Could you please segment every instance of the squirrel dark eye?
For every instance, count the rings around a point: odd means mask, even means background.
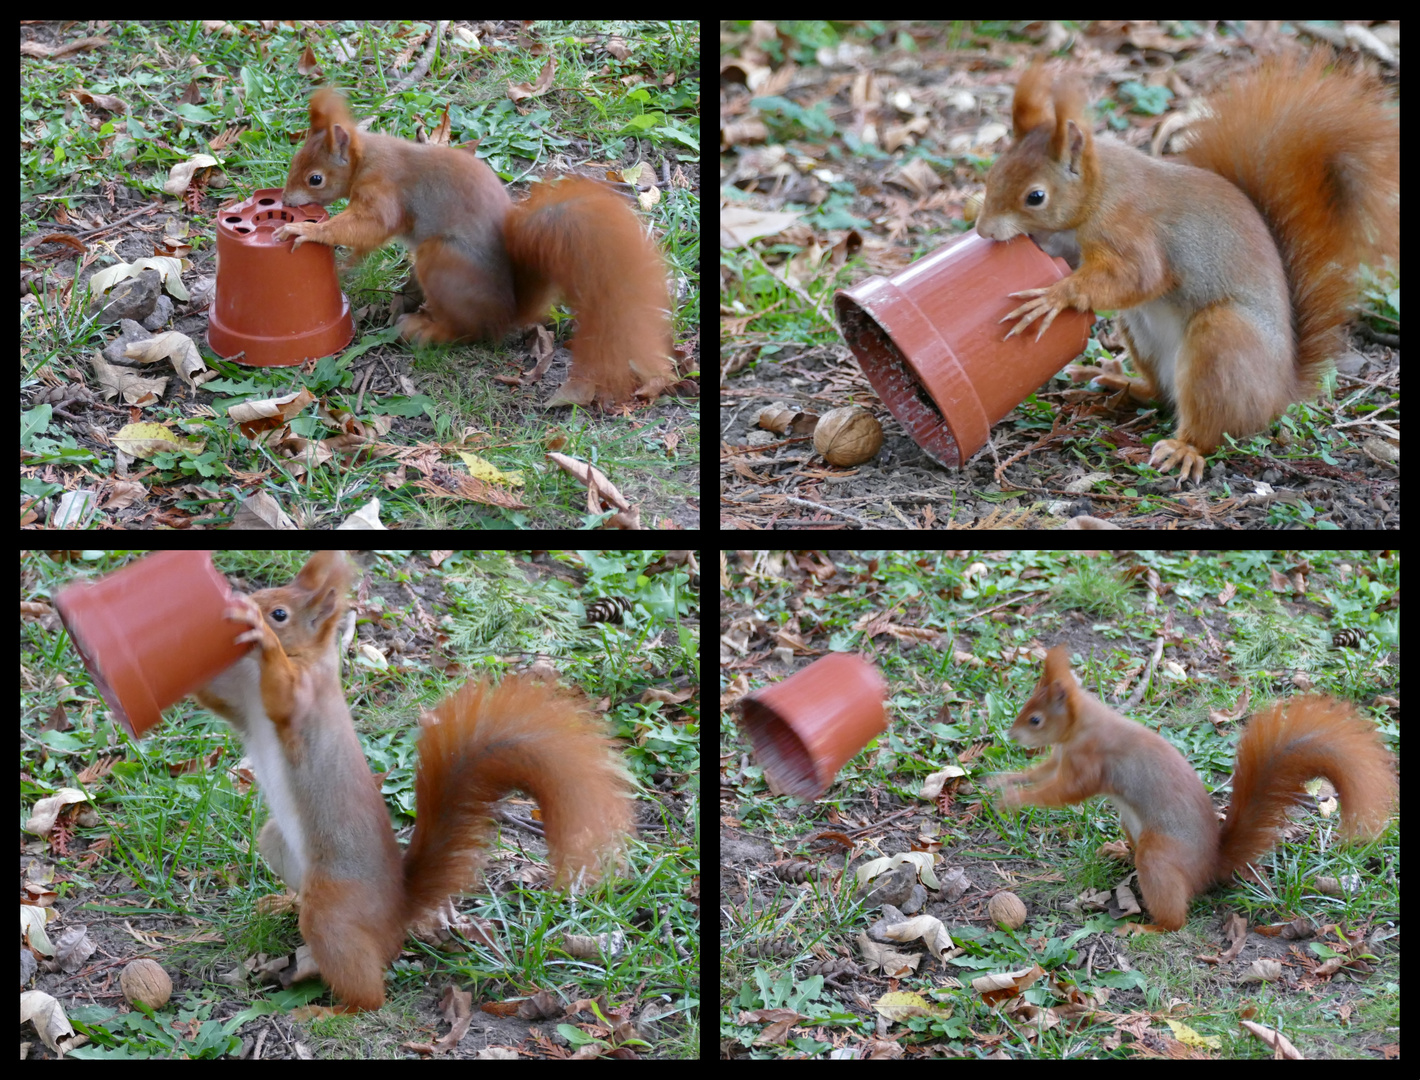
[[[273,622],[280,624],[288,621],[289,615],[285,608],[278,608],[272,610],[269,616]]]
[[[324,179],[322,174],[316,173],[310,175],[307,182],[307,186],[312,187],[319,187],[323,185]]]
[[[1047,197],[1046,192],[1042,189],[1033,189],[1027,193],[1025,200],[1027,206],[1031,208],[1037,208],[1045,202]]]

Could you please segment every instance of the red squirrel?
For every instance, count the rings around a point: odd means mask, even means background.
[[[1039,682],[1011,728],[1010,737],[1028,747],[1055,746],[1049,761],[1033,770],[990,778],[988,785],[1001,788],[1004,805],[1064,806],[1103,794],[1115,804],[1133,848],[1140,887],[1154,923],[1141,929],[1179,930],[1185,923],[1190,898],[1221,882],[1271,848],[1306,780],[1325,775],[1340,793],[1343,836],[1374,839],[1383,833],[1398,793],[1393,761],[1374,726],[1349,704],[1319,695],[1297,696],[1254,714],[1238,741],[1231,805],[1221,829],[1211,801],[1197,773],[1165,737],[1116,713],[1079,687],[1070,670],[1066,646],[1049,649]]]
[[[523,676],[508,676],[496,687],[486,680],[472,680],[422,720],[416,781],[417,819],[411,843],[401,856],[384,802],[357,738],[341,684],[339,634],[353,571],[343,552],[316,552],[291,584],[237,597],[227,616],[244,627],[235,640],[255,647],[195,696],[203,706],[227,719],[242,738],[271,812],[257,846],[276,873],[301,894],[300,929],[326,981],[349,1012],[380,1008],[384,999],[383,968],[398,955],[408,925],[472,883],[489,836],[489,805],[516,787],[538,798],[559,885],[584,871],[592,878],[613,861],[632,824],[630,786],[618,754],[588,708],[563,691]]]
[[[605,407],[638,394],[652,400],[672,382],[670,308],[663,261],[623,199],[595,181],[575,177],[536,186],[527,200],[515,206],[493,169],[471,152],[359,131],[342,96],[328,87],[311,96],[309,135],[293,159],[281,200],[290,207],[349,198],[348,208],[323,222],[292,222],[277,229],[277,240],[294,239],[293,251],[306,242],[352,247],[357,259],[397,237],[410,248],[425,301],[422,309],[399,320],[400,335],[416,343],[499,337],[510,329],[542,320],[558,293],[577,311],[578,325],[569,377],[548,405],[601,403]]]
[[[1373,82],[1355,73],[1326,75],[1327,55],[1318,53],[1303,61],[1282,58],[1234,81],[1211,105],[1211,115],[1189,129],[1194,138],[1181,163],[1154,158],[1091,133],[1080,83],[1033,65],[1021,78],[1013,103],[1014,144],[992,166],[976,230],[1000,242],[1027,233],[1048,253],[1065,256],[1075,271],[1052,286],[1009,294],[1029,299],[1001,320],[1020,320],[1005,336],[1019,334],[1043,315],[1041,334],[1062,310],[1120,310],[1119,327],[1141,376],[1127,377],[1114,360],[1101,369],[1077,365],[1067,373],[1145,403],[1162,399],[1177,413],[1177,436],[1155,443],[1148,464],[1200,483],[1206,456],[1228,435],[1245,436],[1266,429],[1291,403],[1310,399],[1341,338],[1358,262],[1398,251],[1398,119]]]

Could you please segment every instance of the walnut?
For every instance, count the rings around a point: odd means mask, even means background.
[[[988,905],[988,914],[992,921],[1004,929],[1014,930],[1020,928],[1026,920],[1027,915],[1025,905],[1014,893],[1003,891],[993,896]]]
[[[158,963],[150,959],[137,959],[126,965],[120,976],[120,986],[127,1001],[131,1004],[141,1004],[152,1009],[160,1008],[168,1002],[172,989],[170,977]]]
[[[814,430],[814,447],[828,463],[837,466],[849,466],[863,463],[875,456],[881,447],[883,439],[882,427],[872,413],[861,407],[846,407],[833,410],[822,416]]]

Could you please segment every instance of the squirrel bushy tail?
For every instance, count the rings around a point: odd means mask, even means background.
[[[1225,882],[1232,873],[1270,850],[1305,782],[1323,775],[1335,786],[1340,799],[1343,835],[1349,839],[1372,839],[1384,831],[1396,796],[1396,783],[1391,755],[1383,749],[1375,727],[1347,703],[1319,695],[1307,695],[1276,703],[1252,716],[1239,740],[1232,798],[1217,852],[1216,881]]]
[[[403,859],[405,921],[411,921],[471,884],[490,829],[488,808],[515,788],[533,795],[542,809],[549,854],[559,884],[568,884],[583,869],[592,879],[618,851],[632,824],[630,785],[615,747],[584,703],[555,686],[517,674],[495,686],[486,680],[470,681],[423,718],[416,783],[417,815],[415,831]]]
[[[1399,232],[1383,223],[1396,220],[1399,176],[1398,121],[1377,81],[1359,70],[1327,76],[1331,54],[1319,51],[1307,57],[1284,56],[1234,80],[1209,99],[1214,115],[1200,125],[1184,160],[1224,177],[1244,192],[1262,214],[1282,254],[1292,300],[1297,337],[1296,370],[1300,397],[1313,395],[1319,377],[1341,347],[1340,331],[1356,291],[1354,271],[1358,263],[1398,252]]]
[[[602,404],[625,400],[641,385],[638,395],[653,399],[674,380],[669,357],[672,344],[669,319],[670,305],[662,261],[623,198],[596,182],[581,178],[567,178],[555,184],[535,185],[529,199],[513,207],[505,223],[505,243],[513,266],[520,311],[519,322],[536,321],[546,310],[552,294],[561,294],[576,313],[579,327],[571,344],[572,364],[568,380],[559,393],[560,399],[585,406],[595,397]]]

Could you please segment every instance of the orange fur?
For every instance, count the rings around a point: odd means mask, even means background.
[[[1050,287],[1011,294],[1027,300],[1002,321],[1019,319],[1009,337],[1040,319],[1041,333],[1062,309],[1121,311],[1120,326],[1141,376],[1132,379],[1115,370],[1071,369],[1071,374],[1144,401],[1163,399],[1177,410],[1178,437],[1156,443],[1150,464],[1201,480],[1204,454],[1213,452],[1225,435],[1244,436],[1267,428],[1291,403],[1314,396],[1319,376],[1337,349],[1358,262],[1398,250],[1398,123],[1373,81],[1355,73],[1327,75],[1324,53],[1303,60],[1284,58],[1236,80],[1213,103],[1214,115],[1198,124],[1184,163],[1154,159],[1110,140],[1096,141],[1083,111],[1084,90],[1075,79],[1054,79],[1038,65],[1022,76],[1014,105],[1015,144],[993,165],[977,232],[997,241],[1028,233],[1042,245],[1072,252],[1075,272]]]
[[[514,207],[506,229],[508,251],[518,272],[534,279],[531,287],[520,287],[520,294],[531,294],[546,309],[542,293],[553,288],[561,291],[570,306],[578,312],[578,333],[572,344],[573,379],[599,387],[610,400],[624,400],[641,383],[652,398],[674,380],[669,358],[671,344],[668,292],[662,263],[625,200],[591,180],[568,178],[555,185],[537,185],[527,201]]]
[[[1005,805],[1065,806],[1102,794],[1116,805],[1133,848],[1141,890],[1157,928],[1176,931],[1185,923],[1191,897],[1222,881],[1269,849],[1306,780],[1325,775],[1341,793],[1342,833],[1351,839],[1375,838],[1383,832],[1398,793],[1394,765],[1374,726],[1348,703],[1310,694],[1279,702],[1254,715],[1238,740],[1231,806],[1221,829],[1202,781],[1177,749],[1159,734],[1116,713],[1079,686],[1069,668],[1067,648],[1058,645],[1048,653],[1039,682],[1011,728],[1010,737],[1028,747],[1054,746],[1048,762],[1027,772],[993,777]]]
[[[288,205],[327,204],[348,196],[349,207],[322,223],[293,222],[278,229],[277,238],[352,247],[357,258],[398,237],[413,250],[415,271],[425,296],[423,309],[400,320],[401,335],[415,342],[443,342],[498,337],[512,327],[542,320],[556,295],[564,295],[579,316],[570,376],[553,403],[613,405],[637,393],[652,399],[673,382],[671,316],[663,260],[624,201],[596,182],[575,178],[536,187],[528,201],[514,208],[504,186],[487,164],[469,152],[358,131],[342,96],[323,88],[310,99],[310,134],[292,162],[282,200]]]
[[[491,805],[515,788],[534,794],[543,812],[550,855],[560,884],[584,872],[592,879],[612,864],[633,821],[630,785],[618,753],[589,708],[570,693],[523,675],[509,676],[495,687],[485,680],[471,681],[431,712],[421,732],[416,786],[418,816],[409,846],[401,856],[385,805],[356,735],[341,684],[339,632],[352,570],[341,551],[317,552],[289,585],[237,598],[227,616],[244,627],[236,641],[257,646],[195,695],[202,704],[229,721],[247,746],[272,815],[259,835],[259,849],[275,871],[301,895],[300,927],[322,974],[349,1011],[378,1008],[383,1001],[383,969],[398,955],[407,926],[474,881],[489,832]]]

